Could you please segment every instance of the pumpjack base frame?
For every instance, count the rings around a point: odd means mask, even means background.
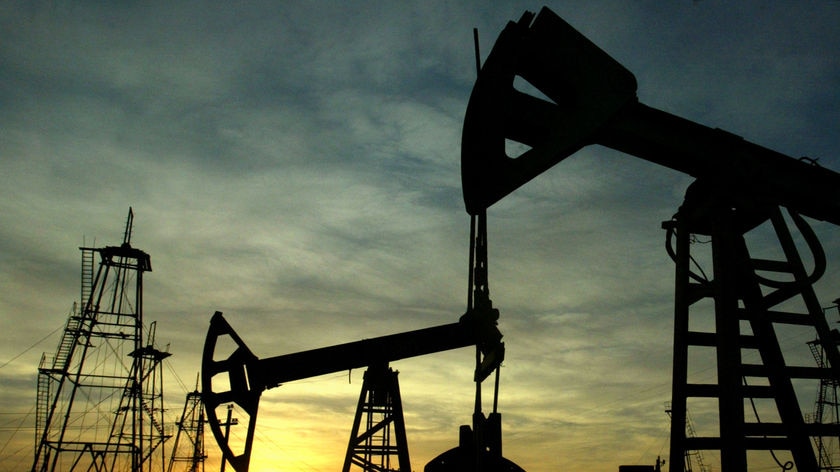
[[[676,241],[676,248],[672,253],[676,263],[676,284],[671,429],[670,471],[683,472],[691,451],[714,450],[719,451],[721,471],[728,472],[749,470],[748,451],[772,451],[774,459],[784,461],[800,470],[819,470],[820,466],[814,443],[815,438],[840,435],[840,426],[806,422],[794,384],[828,378],[838,379],[839,353],[812,285],[824,269],[824,255],[805,220],[793,211],[788,213],[814,254],[814,273],[807,273],[788,224],[779,207],[770,208],[766,216],[781,246],[782,260],[769,260],[751,257],[744,234],[759,224],[752,213],[747,219],[732,202],[707,211],[698,212],[684,206],[674,220],[662,225]],[[782,350],[778,333],[786,326],[811,328],[825,351],[827,362],[823,366],[805,365]],[[686,432],[688,402],[709,399],[718,401],[718,434],[690,438]],[[689,379],[689,363],[692,350],[710,348],[715,351],[716,380],[704,383]],[[690,249],[698,234],[711,237],[712,280],[691,271],[694,258]],[[714,328],[704,331],[692,326],[692,318],[703,300],[710,301],[714,311]],[[776,411],[773,420],[761,420],[755,407],[756,402],[773,405]],[[760,362],[748,360],[747,351],[758,351]]]

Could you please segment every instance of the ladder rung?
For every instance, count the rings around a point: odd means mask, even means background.
[[[741,366],[743,375],[749,377],[768,377],[768,370],[766,366],[762,364],[744,364]]]
[[[784,371],[787,376],[794,379],[831,379],[833,375],[832,369],[828,368],[813,366],[784,366]],[[744,364],[742,367],[742,374],[748,377],[769,377],[769,368],[762,364]]]
[[[721,392],[720,385],[714,384],[686,384],[686,397],[705,397],[710,398],[719,397]],[[775,398],[775,391],[772,386],[758,385],[746,385],[741,387],[741,392],[744,398]]]
[[[715,333],[706,332],[688,331],[686,338],[687,344],[697,346],[707,346],[711,347],[717,345],[717,337]]]
[[[688,304],[690,305],[704,298],[708,297],[712,297],[714,295],[713,286],[711,283],[706,283],[702,284],[696,283],[689,283],[686,293],[688,300]]]
[[[831,368],[821,367],[793,366],[789,366],[785,368],[791,378],[808,379],[833,379],[834,373]]]
[[[684,439],[685,443],[685,450],[720,450],[721,440],[719,437],[690,437]]]
[[[836,437],[840,436],[840,424],[834,423],[806,423],[806,429],[810,436],[832,436]]]
[[[783,272],[792,273],[792,269],[791,264],[787,261],[781,261],[762,259],[752,259],[752,263],[755,270],[774,272]]]
[[[719,337],[716,333],[708,332],[689,331],[686,335],[686,341],[688,345],[699,346],[714,347],[718,345],[719,341]],[[758,349],[758,342],[754,335],[741,335],[738,337],[741,348],[754,349]]]
[[[792,284],[787,286],[784,286],[776,290],[765,295],[764,300],[765,306],[771,307],[776,306],[789,299],[796,296],[802,292],[801,287],[794,287]]]
[[[759,437],[774,436],[778,437],[787,436],[790,432],[790,428],[781,423],[774,423],[765,422],[761,423],[744,423],[743,428],[745,436]]]
[[[686,384],[686,397],[718,397],[720,390],[720,386],[716,384]]]
[[[770,310],[761,314],[765,315],[770,322],[775,323],[787,324],[805,326],[814,326],[814,317],[807,313],[793,313],[785,311],[774,311]],[[743,309],[741,309],[741,319],[746,320],[751,320],[755,314],[750,313]]]
[[[744,441],[745,448],[749,450],[790,450],[790,441],[785,437],[746,437]]]

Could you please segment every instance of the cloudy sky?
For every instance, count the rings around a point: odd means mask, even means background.
[[[76,2],[14,1],[0,2],[0,405],[0,460],[6,470],[28,470],[32,460],[36,369],[42,352],[55,350],[67,313],[78,296],[79,246],[119,244],[129,205],[135,212],[134,246],[151,253],[153,270],[145,279],[145,318],[158,321],[157,343],[174,353],[167,371],[170,413],[179,414],[200,366],[200,353],[211,313],[219,309],[260,358],[456,321],[466,307],[469,223],[460,189],[460,132],[475,73],[472,31],[478,27],[484,56],[505,24],[542,4],[516,1],[328,2]],[[609,471],[627,463],[649,463],[668,454],[668,420],[663,406],[670,398],[673,272],[659,224],[676,212],[690,178],[602,147],[590,146],[489,209],[490,286],[509,353],[501,374],[500,410],[504,416],[505,456],[532,472],[562,470]],[[549,6],[635,74],[642,102],[793,156],[818,157],[824,167],[840,170],[840,27],[840,1],[811,1],[553,1]],[[328,471],[340,468],[361,383],[361,372],[342,372],[271,389],[263,397],[253,463],[257,470]],[[458,425],[471,421],[473,351],[466,349],[398,362],[413,466],[417,470],[436,455],[456,445]],[[820,291],[824,305],[839,295],[840,271],[831,264]],[[832,261],[840,249],[840,232],[824,224],[816,225]],[[218,451],[208,433],[209,464],[218,464]]]

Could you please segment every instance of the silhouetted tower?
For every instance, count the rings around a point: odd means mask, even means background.
[[[389,368],[386,363],[369,367],[365,374],[344,465],[342,471],[349,472],[353,466],[361,468],[363,472],[411,471],[400,392],[397,377],[398,373]]]
[[[814,409],[814,423],[822,425],[840,425],[840,397],[838,397],[838,379],[830,378],[821,378]],[[820,471],[840,471],[840,442],[838,437],[818,436],[813,439],[818,453]],[[818,340],[814,340],[807,343],[819,367],[824,367],[827,361],[825,351]],[[835,328],[832,332],[832,340],[835,345],[840,344],[840,333]],[[836,305],[823,310],[826,311],[840,311],[840,306]],[[840,300],[835,300],[836,304]]]
[[[196,387],[196,390],[187,394],[183,412],[177,425],[178,429],[172,449],[170,461],[166,472],[182,471],[193,472],[203,472],[206,457],[204,445],[204,432],[205,420],[203,404],[201,400],[201,394]]]
[[[154,348],[154,324],[147,334],[144,345],[143,310],[143,274],[151,270],[150,255],[130,245],[134,213],[129,209],[122,245],[97,248],[82,247],[81,305],[70,314],[55,355],[43,355],[38,372],[36,406],[36,437],[33,472],[86,470],[109,471],[146,471],[161,470],[165,460],[163,445],[165,441],[162,398],[162,360],[170,355]],[[100,261],[98,269],[94,275],[94,260],[98,253]]]

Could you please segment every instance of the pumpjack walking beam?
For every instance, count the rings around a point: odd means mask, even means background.
[[[488,345],[487,339],[500,340],[502,336],[496,327],[496,319],[485,317],[483,312],[469,310],[455,323],[390,335],[262,359],[255,356],[224,318],[221,312],[216,312],[212,318],[205,343],[202,361],[202,395],[210,427],[225,457],[237,472],[246,472],[249,466],[260,396],[265,390],[277,387],[287,382],[419,356],[475,345]],[[248,416],[246,439],[240,450],[234,450],[220,428],[216,409],[222,405],[236,403]],[[234,352],[216,352],[218,339],[228,337],[235,346]],[[226,391],[214,391],[214,378],[229,386]]]
[[[636,94],[637,83],[634,75],[545,7],[537,16],[527,11],[518,22],[510,22],[503,30],[479,73],[467,107],[462,138],[462,183],[467,212],[478,215],[499,200],[587,145],[600,144],[698,178],[674,223],[678,238],[671,469],[681,471],[682,449],[692,446],[722,449],[723,472],[746,471],[746,449],[772,449],[763,436],[775,436],[775,447],[790,450],[799,470],[816,470],[807,436],[836,433],[813,425],[805,426],[790,385],[794,378],[840,378],[840,356],[813,294],[814,276],[805,275],[779,214],[780,206],[789,209],[795,221],[803,215],[840,225],[840,175],[807,159],[795,159],[746,141],[730,133],[701,125],[639,103]],[[787,323],[812,325],[826,354],[827,362],[823,369],[786,366],[779,349],[775,328]],[[694,396],[719,398],[721,438],[685,440],[685,399]],[[688,270],[690,233],[711,234],[714,248],[714,284],[692,284]],[[716,347],[719,384],[704,387],[690,383],[684,371],[690,344]],[[770,220],[784,249],[786,261],[764,261],[750,257],[742,238],[747,231]],[[688,330],[688,313],[692,304],[705,296],[713,299],[718,332],[701,334]],[[773,398],[778,406],[782,424],[757,426],[744,420],[744,400]],[[806,314],[786,313],[774,307],[797,295],[808,305]],[[793,275],[796,283],[775,286],[757,273],[780,270]],[[740,350],[748,346],[761,352],[762,365],[742,364]],[[544,94],[540,97],[517,90],[513,83],[519,76]],[[743,385],[743,375],[767,378],[770,386],[765,389]],[[523,144],[529,149],[515,158],[506,154],[506,139]],[[739,332],[741,319],[751,327],[752,335]]]
[[[737,187],[752,200],[787,206],[804,215],[840,225],[840,196],[837,192],[840,175],[808,160],[796,159],[747,141],[736,135],[699,124],[640,103],[636,96],[637,83],[634,75],[546,7],[536,17],[527,11],[519,22],[510,22],[500,35],[482,67],[471,94],[463,126],[461,163],[463,193],[468,214],[477,214],[537,176],[589,144],[600,144],[696,177],[714,179],[720,184]],[[534,86],[551,101],[541,99],[515,89],[513,80],[519,76]],[[523,143],[531,149],[514,159],[505,153],[505,139]]]

